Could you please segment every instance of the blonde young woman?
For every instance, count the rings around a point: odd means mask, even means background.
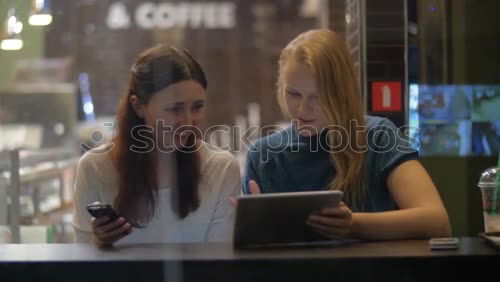
[[[324,209],[310,216],[307,223],[313,231],[328,238],[392,239],[440,237],[450,236],[451,232],[447,212],[431,179],[418,160],[418,154],[410,145],[409,140],[388,119],[364,115],[362,101],[352,60],[344,41],[334,32],[326,30],[313,30],[301,34],[287,45],[280,56],[277,89],[278,100],[282,110],[291,121],[291,126],[261,139],[252,145],[248,154],[243,189],[244,193],[260,193],[306,191],[336,189],[344,191],[344,200],[339,207]]]

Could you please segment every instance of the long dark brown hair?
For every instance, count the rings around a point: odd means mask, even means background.
[[[149,142],[145,151],[138,152],[132,149],[144,147],[144,143],[133,134],[137,134],[136,129],[146,125],[144,119],[138,116],[129,101],[132,95],[136,95],[141,103],[146,105],[155,94],[171,85],[182,81],[191,80],[198,82],[203,88],[207,90],[207,83],[205,75],[200,65],[187,51],[161,45],[144,51],[138,57],[132,68],[127,88],[121,99],[117,115],[118,130],[113,140],[114,147],[111,151],[111,157],[118,172],[118,193],[114,203],[114,208],[132,224],[136,226],[143,226],[149,222],[154,215],[158,190],[155,154],[153,150],[147,150],[154,146],[154,142]],[[199,155],[196,151],[196,137],[192,134],[185,149],[175,151],[175,175],[176,183],[172,188],[172,208],[180,218],[184,218],[199,207],[198,183],[200,178],[200,164]],[[155,140],[151,134],[150,140]]]

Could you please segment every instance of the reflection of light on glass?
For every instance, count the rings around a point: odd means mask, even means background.
[[[54,127],[54,132],[58,135],[60,136],[64,134],[65,130],[64,124],[62,123],[57,123]]]
[[[44,8],[45,4],[46,1],[44,0],[36,0],[34,1],[35,3],[35,8],[38,10],[42,10]]]
[[[500,139],[500,121],[496,121],[492,123],[492,128],[496,133],[496,134]]]
[[[351,22],[351,15],[347,14],[346,13],[345,19],[346,23],[350,24]]]
[[[18,21],[16,16],[15,15],[15,11],[14,9],[10,9],[7,21],[7,33],[10,35],[14,34],[18,34],[22,32],[23,28],[23,26],[22,22]]]
[[[420,127],[419,118],[418,108],[419,98],[419,88],[418,84],[410,84],[409,87],[409,118],[408,122],[410,127],[409,133],[412,138],[414,138],[418,139],[419,125]],[[414,144],[415,149],[419,149],[419,141]]]
[[[35,26],[46,26],[52,23],[52,19],[53,19],[50,11],[49,2],[48,0],[35,0],[34,2],[32,14],[29,19],[29,24]]]
[[[418,84],[410,84],[409,87],[409,96],[410,94],[409,101],[409,106],[410,110],[418,110],[418,93],[419,89],[418,88]]]
[[[3,50],[18,50],[22,49],[23,45],[23,41],[20,37],[20,33],[23,31],[23,26],[22,22],[18,21],[16,15],[15,9],[11,8],[13,9],[9,9],[6,22],[7,38],[3,39],[0,44],[0,48]]]
[[[481,141],[482,144],[485,152],[485,155],[489,156],[492,155],[492,151],[490,146],[489,144],[486,136],[482,136]]]
[[[16,19],[15,17],[11,17],[9,20],[9,22],[11,22],[12,29],[12,33],[18,34],[22,32],[23,28],[23,26],[22,22],[18,21],[16,23]]]
[[[83,109],[86,115],[87,114],[92,114],[94,110],[93,109],[93,104],[91,102],[88,102],[84,103]]]
[[[471,152],[471,143],[472,141],[470,137],[472,136],[472,122],[469,120],[465,120],[458,123],[458,132],[461,138],[460,139],[460,148],[459,155],[462,156],[466,156],[470,154]]]
[[[303,0],[300,10],[300,16],[305,18],[312,17],[316,17],[320,12],[321,7],[320,6],[320,0]]]
[[[95,120],[95,116],[94,109],[90,88],[89,78],[87,73],[81,73],[78,77],[79,82],[79,86],[82,99],[83,109],[83,113],[84,111],[86,121],[93,121]]]
[[[419,115],[417,111],[414,111],[409,113],[409,127],[410,125],[409,132],[409,136],[413,138],[412,144],[415,149],[419,150],[420,148],[420,142],[419,138],[420,134],[419,135],[420,130]]]
[[[248,122],[250,127],[259,127],[260,125],[261,118],[260,111],[260,105],[257,103],[251,103],[247,106],[248,112]]]

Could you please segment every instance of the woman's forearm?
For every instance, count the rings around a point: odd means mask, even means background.
[[[379,240],[418,238],[447,237],[451,236],[451,229],[446,211],[427,208],[412,208],[412,209],[372,213],[353,213],[352,222],[351,237],[360,239]]]

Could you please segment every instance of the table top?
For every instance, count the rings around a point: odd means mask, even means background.
[[[482,256],[493,256],[500,257],[500,251],[489,246],[483,238],[465,237],[460,239],[459,249],[453,250],[447,250],[431,251],[427,240],[384,241],[372,242],[358,242],[334,246],[283,247],[252,249],[236,249],[230,244],[215,243],[203,244],[148,244],[123,246],[106,249],[100,249],[90,244],[10,244],[0,245],[0,264],[14,262],[85,262],[108,261],[267,261],[276,261],[285,259],[289,261],[298,260],[336,260],[400,258],[432,258]]]

